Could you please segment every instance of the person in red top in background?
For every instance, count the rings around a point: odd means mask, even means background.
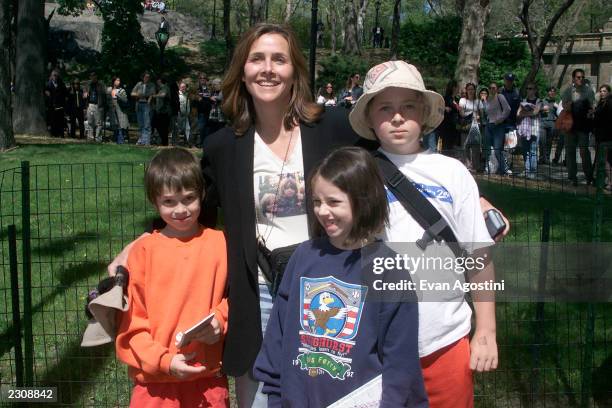
[[[117,357],[128,365],[128,374],[134,383],[130,407],[229,407],[229,396],[227,378],[221,371],[221,361],[228,309],[226,296],[227,268],[226,247],[223,232],[202,227],[198,221],[204,189],[204,181],[199,164],[192,154],[180,147],[163,150],[152,159],[145,176],[145,187],[148,198],[155,206],[167,226],[137,241],[130,250],[127,262],[130,278],[128,289],[129,309],[121,318],[116,343]],[[175,340],[177,333],[190,328],[212,312],[214,316],[210,324],[196,332],[195,340],[178,349]]]

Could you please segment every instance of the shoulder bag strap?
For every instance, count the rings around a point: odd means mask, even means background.
[[[406,176],[380,151],[373,152],[373,154],[385,180],[386,186],[396,197],[409,214],[414,218],[425,231],[421,239],[417,240],[416,244],[424,251],[428,244],[434,240],[438,242],[444,240],[457,257],[463,256],[464,252],[459,245],[455,236],[449,225],[434,206],[429,202]]]

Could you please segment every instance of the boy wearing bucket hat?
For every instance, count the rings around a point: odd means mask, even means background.
[[[223,335],[226,329],[228,306],[226,297],[227,267],[225,240],[222,232],[202,227],[198,221],[204,189],[204,182],[199,163],[191,153],[181,147],[161,150],[151,161],[145,175],[145,188],[149,201],[154,204],[166,226],[136,241],[128,252],[127,267],[130,272],[128,291],[129,310],[122,316],[116,340],[116,352],[119,359],[128,365],[128,374],[134,383],[130,407],[230,407],[227,379],[221,371]],[[179,333],[200,325],[193,332],[193,340],[182,345]],[[215,317],[210,320],[203,318],[213,313]]]
[[[436,209],[451,228],[459,244],[467,250],[492,244],[480,208],[478,188],[471,174],[459,161],[424,149],[421,144],[422,135],[432,131],[442,122],[444,114],[444,100],[442,96],[425,88],[421,75],[415,67],[402,61],[388,61],[370,69],[364,82],[364,91],[349,116],[352,127],[361,137],[380,142],[379,152],[385,155]],[[431,407],[473,407],[473,383],[471,370],[488,371],[497,368],[497,353],[494,304],[489,293],[472,292],[476,317],[476,327],[472,341],[468,340],[471,324],[471,310],[462,296],[448,302],[419,302],[419,351],[425,384]],[[404,208],[395,196],[388,190],[390,211],[388,227],[385,232],[385,240],[392,242],[417,242],[423,235],[424,229]],[[471,278],[471,282],[493,278],[493,266],[489,262],[477,275]]]

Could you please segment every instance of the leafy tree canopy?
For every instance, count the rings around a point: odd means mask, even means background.
[[[151,58],[156,52],[156,46],[152,43],[145,42],[140,30],[140,24],[138,20],[138,15],[144,12],[140,1],[132,0],[93,0],[97,10],[103,18],[104,24],[102,34],[102,53],[98,68],[103,76],[121,75],[125,83],[133,83],[140,75],[143,70],[152,68],[152,64],[157,63],[157,58]],[[60,7],[57,12],[66,15],[78,15],[85,9],[87,1],[83,0],[57,0]]]
[[[457,61],[457,52],[459,40],[461,33],[461,19],[456,16],[444,16],[407,22],[402,26],[400,34],[400,42],[401,58],[413,63],[427,76],[448,79],[452,78]],[[527,75],[531,66],[529,52],[526,42],[519,38],[499,40],[489,37],[485,37],[481,59],[479,76],[481,85],[487,85],[492,81],[500,82],[506,72],[513,72],[517,77],[519,81]],[[545,83],[543,78],[537,77],[536,82],[544,89]],[[440,87],[440,81],[433,81]]]

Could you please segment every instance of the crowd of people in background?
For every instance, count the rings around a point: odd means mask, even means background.
[[[51,73],[45,88],[48,128],[51,136],[84,139],[93,142],[111,141],[122,144],[132,140],[138,145],[148,145],[152,144],[169,145],[201,146],[206,136],[224,126],[225,121],[221,109],[222,96],[220,78],[214,78],[211,82],[205,73],[198,73],[197,85],[193,86],[191,79],[171,80],[160,75],[155,81],[149,72],[144,72],[139,83],[127,90],[119,76],[113,77],[108,87],[100,81],[96,72],[91,72],[87,83],[82,88],[80,79],[74,78],[67,87],[62,79],[59,70],[55,69]],[[138,126],[137,135],[130,135],[130,117],[134,114]]]
[[[540,96],[540,89],[536,83],[526,84],[521,95],[515,74],[509,72],[503,76],[503,85],[493,81],[487,85],[468,83],[460,90],[457,80],[448,81],[445,92],[445,117],[443,123],[431,133],[423,137],[423,144],[430,149],[458,158],[473,172],[510,176],[517,175],[532,179],[537,178],[538,165],[567,166],[568,178],[574,185],[578,184],[576,150],[580,153],[584,179],[587,184],[594,184],[593,153],[597,151],[602,143],[612,141],[612,106],[609,101],[610,85],[602,84],[596,91],[586,79],[583,69],[575,69],[572,74],[572,82],[561,93],[555,86],[547,87],[545,96]],[[359,73],[350,75],[344,88],[337,93],[330,81],[318,90],[316,101],[327,109],[337,107],[351,108],[362,94]],[[570,127],[557,126],[557,119],[563,110],[567,110],[572,122]],[[524,169],[514,165],[514,153],[522,154]],[[608,174],[612,163],[612,148],[605,152]]]
[[[432,150],[457,157],[473,172],[503,175],[517,175],[535,179],[538,173],[538,165],[567,166],[568,178],[575,186],[578,182],[576,153],[578,149],[586,184],[594,184],[593,152],[602,143],[611,141],[610,86],[603,84],[595,93],[581,68],[572,72],[572,83],[560,93],[555,86],[547,88],[545,97],[540,97],[537,83],[527,83],[521,96],[514,73],[504,74],[502,86],[494,81],[487,86],[468,83],[460,90],[456,80],[448,81],[445,92],[445,115],[443,123],[423,140],[424,145]],[[45,89],[48,112],[48,128],[53,137],[76,137],[95,142],[110,140],[120,144],[133,140],[139,145],[170,145],[201,146],[207,136],[225,125],[222,109],[221,78],[210,80],[205,73],[199,73],[193,87],[190,79],[176,81],[160,76],[155,82],[147,71],[132,89],[125,89],[120,77],[114,77],[107,88],[93,71],[86,86],[82,88],[80,79],[74,79],[67,88],[58,70],[52,70]],[[358,72],[350,74],[342,90],[336,91],[332,82],[325,83],[316,94],[316,102],[327,109],[339,107],[351,109],[363,92]],[[138,137],[129,135],[131,113],[136,112]],[[566,128],[555,123],[565,109],[572,124]],[[522,153],[524,170],[518,171],[514,164],[514,153]],[[605,153],[608,168],[612,165],[612,149]]]
[[[445,94],[445,121],[435,132],[441,143],[435,145],[444,153],[457,155],[473,172],[484,172],[502,175],[512,175],[513,152],[521,152],[525,168],[518,175],[535,179],[538,173],[538,165],[567,165],[569,181],[577,185],[576,148],[580,150],[585,181],[588,185],[594,183],[591,146],[598,148],[610,133],[611,120],[602,113],[608,105],[608,85],[600,85],[597,99],[590,85],[584,82],[584,70],[577,69],[573,71],[572,82],[563,92],[559,99],[557,87],[547,87],[545,97],[540,97],[537,83],[526,83],[523,96],[519,92],[514,73],[504,75],[502,88],[496,81],[479,88],[470,82],[460,91],[455,80],[449,82]],[[565,109],[573,122],[568,129],[556,126],[557,119]],[[595,143],[590,142],[590,135],[595,136]],[[563,149],[566,155],[562,159]]]

